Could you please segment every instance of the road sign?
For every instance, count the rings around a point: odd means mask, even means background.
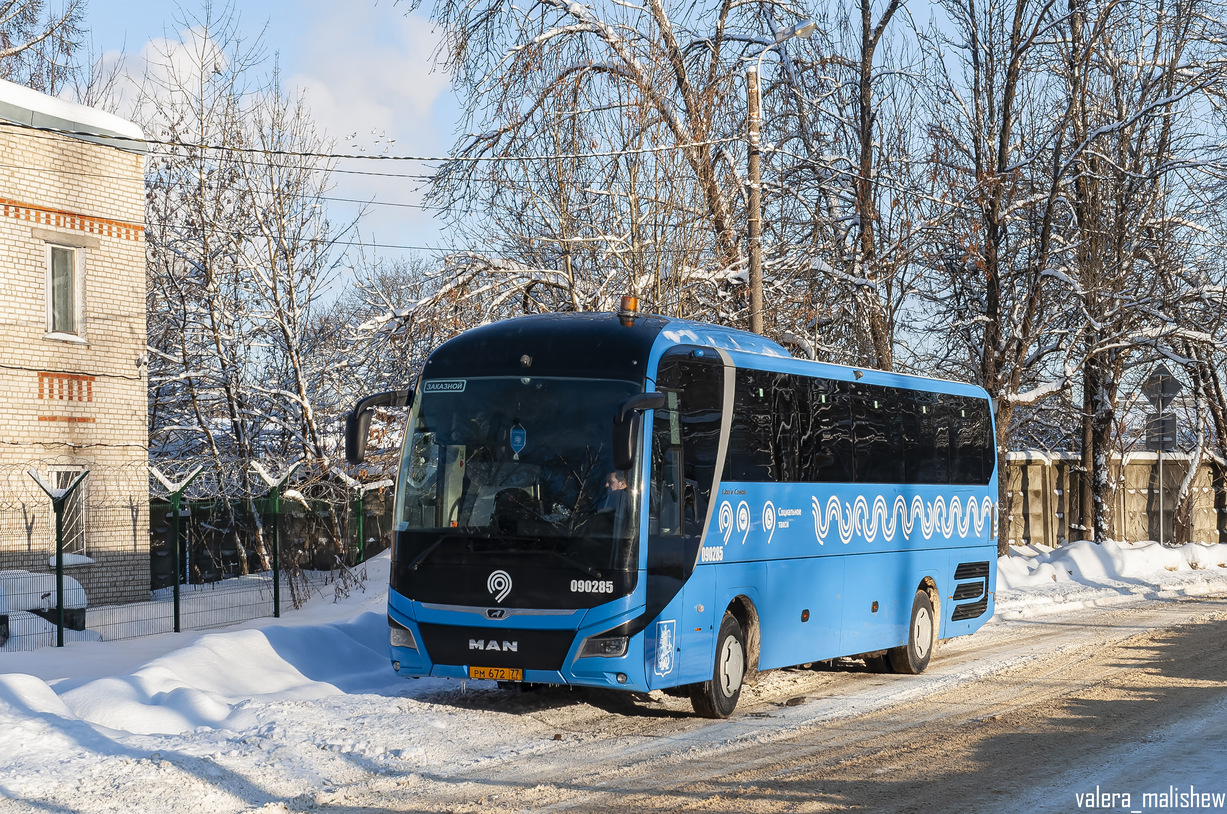
[[[1164,410],[1181,391],[1183,387],[1182,383],[1174,377],[1165,364],[1160,363],[1152,372],[1142,387],[1142,392],[1157,409]]]
[[[1176,417],[1172,414],[1151,413],[1147,415],[1146,426],[1146,450],[1151,451],[1173,451],[1176,447]]]

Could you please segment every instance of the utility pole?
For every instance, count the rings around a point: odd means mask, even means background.
[[[806,20],[775,33],[774,42],[761,50],[756,61],[749,66],[746,73],[748,158],[747,171],[748,178],[747,247],[749,261],[750,331],[763,334],[763,290],[761,236],[762,231],[760,150],[761,104],[760,76],[762,60],[767,52],[784,42],[795,37],[808,39],[817,28],[817,22]]]
[[[747,223],[748,233],[747,246],[749,258],[750,331],[759,334],[763,334],[763,294],[761,236],[761,196],[760,143],[761,109],[759,74],[758,66],[754,64],[747,68],[746,79],[748,139],[748,206]]]

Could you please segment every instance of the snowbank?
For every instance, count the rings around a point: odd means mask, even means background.
[[[118,642],[83,642],[31,652],[0,652],[0,809],[5,798],[48,809],[71,799],[73,810],[163,810],[171,782],[175,806],[183,813],[250,810],[308,789],[326,789],[388,771],[443,772],[481,760],[524,755],[543,749],[566,748],[528,706],[517,706],[486,683],[437,680],[408,681],[393,674],[388,661],[385,607],[389,561],[386,553],[367,564],[367,585],[339,598],[330,590],[279,620],[252,620],[221,632],[165,634]],[[1154,544],[1078,543],[1054,550],[1030,545],[999,559],[998,616],[1010,617],[1075,610],[1079,606],[1187,595],[1227,595],[1227,545],[1166,548]]]
[[[16,570],[0,571],[0,595],[6,596],[8,607],[13,610],[49,610],[57,606],[56,583],[56,574],[38,573]],[[66,608],[78,609],[87,607],[86,594],[79,582],[68,576],[64,576],[64,604]]]
[[[1155,542],[1123,543],[1109,540],[1102,544],[1080,541],[1054,549],[1039,545],[1013,546],[1010,555],[998,559],[997,614],[1005,616],[1027,616],[1077,605],[1102,605],[1126,602],[1148,597],[1201,596],[1227,590],[1227,545],[1188,544],[1177,548],[1164,547]]]

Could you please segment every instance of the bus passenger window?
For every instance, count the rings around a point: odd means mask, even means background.
[[[811,419],[810,429],[802,442],[802,458],[801,467],[805,481],[822,483],[852,482],[853,478],[853,450],[849,390],[847,383],[833,380],[811,379],[809,400]]]
[[[773,390],[772,374],[762,371],[737,369],[735,391],[725,475],[724,480],[752,482],[767,482],[775,479],[773,468],[773,419],[772,412]]]
[[[779,482],[798,482],[802,480],[799,464],[799,443],[801,436],[802,413],[806,412],[808,389],[805,379],[787,374],[780,373],[772,375],[771,392],[772,435],[771,443],[772,479]]]
[[[948,443],[939,442],[938,395],[930,392],[916,391],[901,391],[903,402],[902,411],[905,475],[905,482],[919,484],[945,484],[948,479],[949,456]]]
[[[903,480],[903,448],[899,398],[897,390],[874,385],[857,385],[853,401],[853,410],[855,449],[855,478],[858,483],[897,483]]]
[[[989,426],[987,402],[981,399],[947,396],[950,402],[952,459],[951,482],[965,484],[983,484],[988,482],[987,473],[991,472],[991,462],[985,469],[985,463],[989,460],[985,448],[989,443]]]

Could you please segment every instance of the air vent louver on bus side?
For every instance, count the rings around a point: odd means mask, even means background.
[[[986,561],[970,563],[962,563],[956,568],[954,579],[959,582],[952,596],[955,602],[972,599],[977,601],[956,604],[951,617],[952,621],[956,621],[977,618],[985,613],[988,607],[988,580],[990,563]]]
[[[963,583],[958,585],[953,595],[953,599],[957,602],[966,600],[977,599],[983,595],[985,590],[983,582],[972,582],[970,583]]]

